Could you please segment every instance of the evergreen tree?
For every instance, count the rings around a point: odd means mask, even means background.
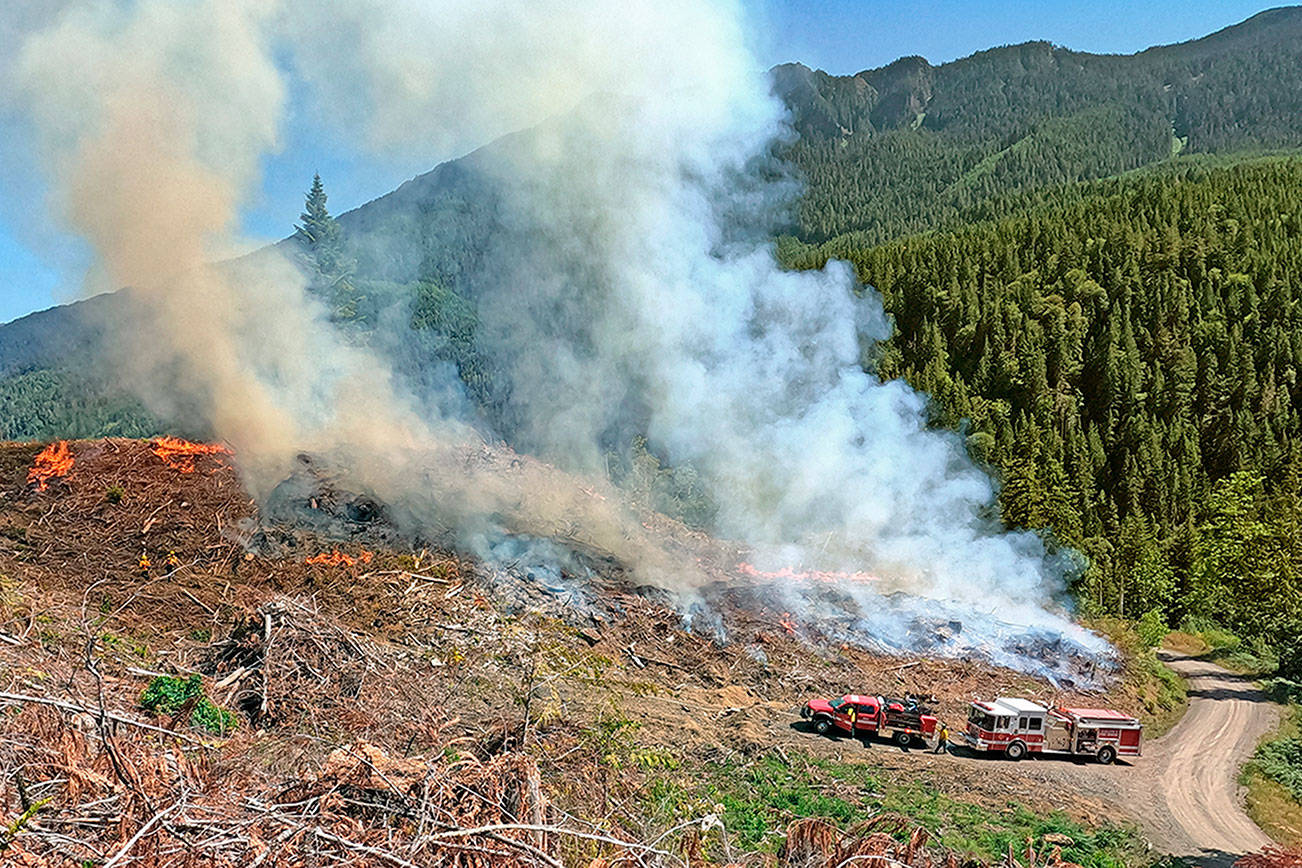
[[[357,264],[349,255],[338,223],[328,210],[327,197],[321,177],[317,172],[305,200],[305,208],[296,227],[295,237],[302,246],[310,273],[313,290],[323,293],[334,304],[337,318],[350,319],[356,316],[356,302],[352,280]]]

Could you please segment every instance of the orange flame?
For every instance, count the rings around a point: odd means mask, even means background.
[[[182,473],[193,473],[196,469],[195,462],[198,457],[204,455],[229,455],[233,452],[223,444],[206,444],[194,443],[177,437],[165,436],[155,440],[153,444],[153,452],[168,465]]]
[[[305,559],[306,564],[330,566],[343,566],[352,567],[358,563],[369,564],[373,557],[373,552],[363,549],[356,558],[338,550],[334,549],[330,554],[322,553]]]
[[[50,479],[67,475],[74,465],[74,459],[67,441],[61,440],[48,446],[35,456],[33,465],[27,476],[27,483],[37,483],[38,490],[45,491]]]
[[[762,580],[780,580],[807,581],[829,583],[854,582],[869,582],[878,581],[878,577],[865,572],[815,571],[800,571],[790,567],[784,567],[776,571],[763,571],[749,563],[743,562],[738,564],[737,570],[743,575]]]
[[[796,632],[796,623],[789,612],[784,612],[779,620],[779,623],[789,636],[794,636]]]

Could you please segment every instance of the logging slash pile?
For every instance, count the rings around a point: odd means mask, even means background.
[[[639,814],[636,801],[671,762],[781,755],[796,705],[811,695],[840,693],[870,672],[894,691],[936,692],[953,720],[971,696],[1008,692],[1045,696],[1047,683],[970,660],[893,659],[793,635],[777,611],[730,612],[727,643],[685,628],[681,612],[618,582],[620,570],[589,559],[587,597],[600,605],[566,608],[570,597],[533,581],[519,564],[476,562],[396,532],[383,521],[383,506],[325,491],[276,516],[260,514],[222,448],[170,440],[0,445],[0,860],[7,866],[375,865],[400,866],[693,866],[709,864],[936,868],[958,864],[927,831],[898,816],[878,813],[847,825],[789,815],[781,844],[747,853],[711,803],[671,821]],[[1004,856],[1008,867],[1064,864],[1048,839]],[[218,710],[215,717],[194,714],[202,702]]]
[[[241,772],[241,756],[164,731],[146,729],[93,708],[77,712],[30,703],[6,721],[0,760],[11,770],[21,813],[0,836],[5,864],[26,868],[93,864],[150,866],[445,865],[472,868],[585,865],[590,868],[712,865],[702,854],[701,842],[718,824],[717,816],[703,816],[671,844],[625,839],[572,819],[545,797],[537,764],[527,756],[508,752],[484,761],[396,757],[365,741],[332,749],[316,774],[289,781],[256,780]],[[956,854],[928,847],[929,832],[904,817],[885,813],[845,830],[816,817],[791,823],[779,854],[739,854],[731,866],[758,865],[780,868],[836,868],[852,863],[882,868],[960,868]],[[1062,859],[1060,847],[1039,854],[1029,843],[1022,853],[1009,851],[1002,868],[1076,868]]]

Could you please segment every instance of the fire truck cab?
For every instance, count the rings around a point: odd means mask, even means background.
[[[1002,697],[991,702],[972,702],[964,739],[970,748],[986,752],[1002,751],[1009,759],[1020,760],[1029,753],[1092,756],[1104,764],[1110,764],[1120,756],[1139,756],[1143,725],[1135,718],[1109,709],[1061,707],[1051,709],[1029,700]]]

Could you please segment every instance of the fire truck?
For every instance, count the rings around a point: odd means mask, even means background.
[[[1010,760],[1020,760],[1030,753],[1095,757],[1101,764],[1110,764],[1120,757],[1138,757],[1141,751],[1142,725],[1137,719],[1110,709],[1059,706],[1051,709],[1029,700],[1014,698],[1000,698],[990,702],[972,702],[964,738],[968,746],[978,751],[1003,752]]]
[[[809,700],[801,709],[801,717],[811,721],[817,734],[825,735],[835,730],[858,737],[878,736],[891,739],[901,746],[907,746],[916,739],[929,740],[935,735],[937,719],[926,706],[921,705],[917,697],[907,697],[903,701],[885,697],[848,694],[831,700],[819,699]]]

